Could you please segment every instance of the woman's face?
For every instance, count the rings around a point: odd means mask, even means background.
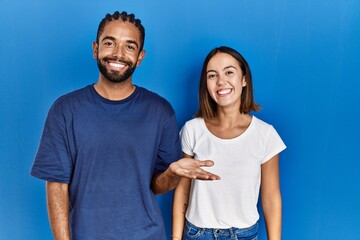
[[[240,108],[241,100],[242,88],[246,86],[246,82],[245,77],[241,69],[237,60],[230,55],[225,53],[219,52],[212,57],[208,63],[206,71],[207,90],[214,101],[217,103],[218,107],[234,107],[238,110]]]

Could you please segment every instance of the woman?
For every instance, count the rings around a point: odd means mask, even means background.
[[[222,180],[216,181],[203,181],[182,179],[175,191],[173,207],[173,240],[191,239],[257,239],[259,214],[257,208],[257,203],[261,184],[261,198],[265,219],[268,239],[275,240],[281,239],[281,210],[282,204],[279,181],[279,153],[286,147],[274,128],[270,125],[248,113],[258,111],[260,107],[254,102],[251,73],[247,61],[235,50],[228,47],[220,47],[212,50],[207,56],[204,62],[201,75],[199,92],[200,108],[195,118],[187,122],[181,131],[182,147],[185,157],[191,157],[197,159],[212,159],[215,164],[212,168],[212,172],[220,176]]]

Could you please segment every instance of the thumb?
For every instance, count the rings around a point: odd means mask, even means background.
[[[210,167],[214,165],[214,162],[211,160],[202,160],[204,161],[199,161],[199,166],[202,167]]]

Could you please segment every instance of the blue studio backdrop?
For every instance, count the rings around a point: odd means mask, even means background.
[[[71,1],[44,1],[0,0],[1,37],[0,42],[0,79],[0,240],[23,240],[52,239],[47,216],[44,182],[29,176],[29,172],[36,152],[47,112],[53,101],[61,95],[97,81],[98,71],[96,63],[92,56],[91,44],[95,37],[98,24],[106,13],[125,10],[136,14],[142,21],[146,29],[145,49],[147,53],[142,65],[135,71],[134,82],[158,93],[168,99],[176,111],[179,127],[197,111],[197,91],[202,62],[209,51],[215,46],[228,45],[240,51],[248,61],[253,73],[256,100],[264,109],[256,115],[275,126],[289,148],[281,154],[281,184],[283,200],[283,239],[300,240],[313,239],[326,240],[349,239],[360,239],[359,217],[360,213],[360,176],[358,172],[360,165],[358,150],[360,130],[360,79],[359,75],[360,55],[360,0],[316,0],[312,1],[280,0],[267,1],[263,0],[196,0],[168,1],[164,0],[102,1],[87,0]],[[172,193],[157,197],[162,209],[167,230],[170,237]],[[264,223],[261,219],[261,239],[266,239]]]

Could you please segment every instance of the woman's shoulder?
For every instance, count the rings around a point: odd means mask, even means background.
[[[194,118],[193,118],[187,121],[186,122],[184,125],[184,126],[189,127],[196,127],[201,125],[202,123],[203,125],[204,119],[202,118],[196,117]]]
[[[264,120],[257,118],[259,117],[253,116],[251,125],[256,129],[261,132],[267,132],[272,129],[274,129],[273,125],[269,123],[264,121]]]
[[[255,116],[252,116],[252,120],[254,124],[265,127],[268,127],[272,125],[270,124],[267,122],[266,122],[263,120]]]
[[[203,129],[202,125],[204,124],[204,119],[202,118],[194,118],[185,122],[185,123],[182,128],[181,132],[183,132],[194,133],[202,130]]]

